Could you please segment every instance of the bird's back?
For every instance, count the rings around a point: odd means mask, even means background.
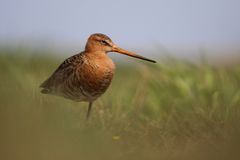
[[[40,87],[43,88],[41,92],[47,94],[51,94],[60,96],[77,101],[92,101],[99,97],[107,89],[111,82],[114,72],[114,65],[110,59],[107,56],[103,57],[96,55],[89,54],[88,56],[84,51],[71,57],[65,60],[57,69],[47,80],[42,83]]]
[[[80,53],[70,57],[67,59],[60,65],[59,66],[49,78],[43,82],[40,86],[42,89],[42,91],[40,92],[47,94],[52,94],[57,91],[60,86],[71,77],[74,71],[74,69],[77,65],[77,64],[81,65],[83,62],[82,53]]]

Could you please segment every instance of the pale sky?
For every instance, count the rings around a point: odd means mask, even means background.
[[[108,35],[113,41],[122,45],[147,46],[158,43],[165,46],[177,45],[181,46],[222,45],[240,45],[240,0],[149,0],[145,1],[137,0],[67,0],[0,0],[0,43],[12,43],[13,45],[20,44],[24,41],[30,42],[41,41],[46,42],[51,41],[57,44],[76,44],[85,42],[88,36],[93,33],[100,32]]]

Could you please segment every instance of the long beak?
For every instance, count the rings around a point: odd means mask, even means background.
[[[112,49],[113,52],[116,52],[126,55],[136,58],[148,61],[154,63],[156,63],[156,61],[149,59],[144,57],[130,52],[126,50],[122,49],[117,46],[114,45]]]

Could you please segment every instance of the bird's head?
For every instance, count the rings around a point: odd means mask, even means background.
[[[152,60],[136,54],[130,52],[119,47],[115,44],[112,41],[109,37],[105,35],[100,33],[95,33],[97,34],[92,34],[88,39],[85,49],[85,50],[90,52],[101,51],[106,53],[111,52],[116,52],[127,55],[132,57],[137,58],[148,61],[155,63],[157,62],[153,60]]]
[[[109,52],[113,49],[112,48],[114,45],[112,41],[109,37],[105,35],[100,33],[95,33],[97,34],[92,34],[88,39],[85,49],[87,51],[100,51]]]

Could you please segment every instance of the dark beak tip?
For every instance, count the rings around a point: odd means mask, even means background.
[[[157,63],[157,61],[149,59],[144,59],[146,60],[153,63]]]

